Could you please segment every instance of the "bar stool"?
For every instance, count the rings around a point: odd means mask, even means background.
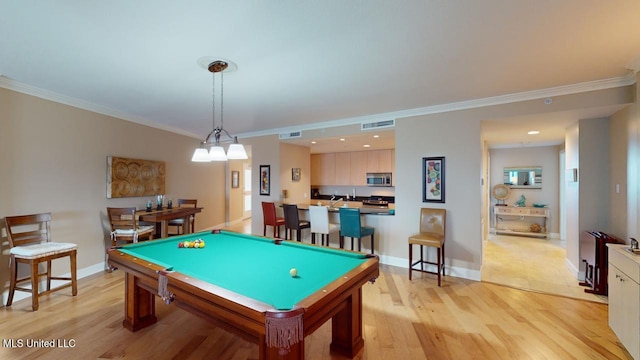
[[[418,271],[437,275],[438,286],[441,286],[441,278],[444,274],[445,243],[446,233],[445,229],[446,219],[446,209],[422,208],[420,214],[420,232],[409,237],[408,241],[409,245],[409,280],[411,280],[412,271]],[[425,260],[423,254],[423,246],[433,247],[437,249],[437,262]],[[420,245],[420,260],[413,262],[413,245]],[[425,264],[436,265],[436,271],[427,271],[424,267]],[[415,268],[416,265],[420,265],[419,269]]]
[[[271,202],[262,202],[263,216],[263,236],[267,236],[266,235],[267,226],[274,226],[274,237],[279,238],[280,236],[280,226],[285,225],[285,221],[283,217],[277,217],[275,203]]]
[[[301,230],[311,227],[310,221],[304,220],[300,220],[297,205],[293,204],[284,204],[283,207],[284,211],[285,227],[285,239],[288,239],[290,234],[293,241],[292,230],[296,230],[296,240],[300,242],[301,240]]]
[[[326,236],[326,246],[329,246],[330,237],[330,233],[333,232],[339,231],[340,227],[340,224],[330,223],[329,218],[328,207],[324,206],[318,206],[310,205],[309,208],[309,215],[311,223],[311,240],[312,244],[315,244],[315,234],[317,233],[321,235],[321,245],[325,245],[325,234]]]
[[[344,237],[351,237],[351,250],[355,249],[353,242],[354,238],[358,239],[358,251],[361,251],[361,239],[367,236],[371,236],[371,253],[374,254],[374,233],[375,229],[372,227],[362,226],[361,222],[360,211],[358,208],[339,208],[340,224],[340,248],[344,248]]]

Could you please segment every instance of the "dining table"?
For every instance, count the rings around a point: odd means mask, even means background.
[[[169,236],[168,229],[170,221],[176,219],[183,219],[182,227],[183,227],[182,233],[187,234],[191,233],[190,223],[190,217],[202,211],[203,207],[176,207],[170,208],[164,207],[160,209],[155,208],[150,211],[144,210],[145,209],[136,211],[136,216],[140,222],[156,223],[156,233],[159,230],[161,238],[165,238]]]

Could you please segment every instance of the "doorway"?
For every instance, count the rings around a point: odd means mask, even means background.
[[[245,163],[243,167],[243,180],[244,178],[243,187],[243,220],[251,219],[252,214],[252,209],[251,204],[252,200],[251,181],[252,178],[251,165],[250,163]]]
[[[487,168],[488,197],[485,222],[490,230],[486,232],[483,244],[483,264],[481,272],[481,280],[526,290],[535,291],[606,303],[606,298],[584,292],[585,288],[580,286],[576,275],[566,264],[566,244],[564,234],[564,179],[564,152],[557,147],[518,149],[504,149],[490,150],[488,154]],[[532,203],[541,202],[549,205],[553,210],[550,220],[554,223],[549,231],[551,236],[548,240],[532,237],[505,235],[495,235],[494,208],[496,201],[491,194],[494,185],[503,183],[503,167],[525,165],[542,165],[542,189],[512,189],[512,194],[505,204],[512,206],[521,194],[526,196],[526,206],[532,206]]]

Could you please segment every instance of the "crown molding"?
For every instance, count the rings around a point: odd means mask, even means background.
[[[0,87],[17,92],[62,104],[81,109],[104,115],[128,121],[142,125],[186,136],[198,139],[197,135],[190,133],[178,128],[162,125],[145,118],[139,117],[110,108],[76,98],[57,93],[47,90],[19,82],[6,77],[0,74]]]
[[[391,112],[339,119],[290,127],[285,127],[252,132],[234,134],[239,138],[245,138],[277,134],[295,131],[311,130],[334,127],[357,124],[364,122],[377,121],[449,112],[540,99],[557,96],[567,95],[631,85],[636,82],[635,71],[630,71],[625,76],[556,87],[484,98],[430,106]],[[173,127],[161,125],[148,119],[139,117],[110,108],[15,81],[0,74],[0,87],[63,104],[155,128],[198,139],[198,135]],[[630,63],[640,68],[640,56]]]
[[[550,88],[477,99],[410,109],[392,112],[340,119],[292,127],[286,127],[261,131],[241,133],[237,134],[238,138],[243,138],[277,134],[295,131],[314,130],[325,128],[358,124],[364,122],[385,120],[427,115],[485,107],[553,97],[607,89],[631,85],[636,82],[635,72],[631,71],[625,75],[620,77],[561,86]]]

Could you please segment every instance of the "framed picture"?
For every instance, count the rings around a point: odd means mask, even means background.
[[[231,187],[234,188],[239,188],[239,171],[232,171],[231,176]]]
[[[301,173],[301,169],[299,168],[292,168],[292,181],[300,181]]]
[[[423,202],[430,202],[445,203],[445,157],[424,157],[422,167],[423,165]]]
[[[264,195],[269,196],[270,194],[270,165],[260,165],[259,169],[260,179],[260,195]]]

